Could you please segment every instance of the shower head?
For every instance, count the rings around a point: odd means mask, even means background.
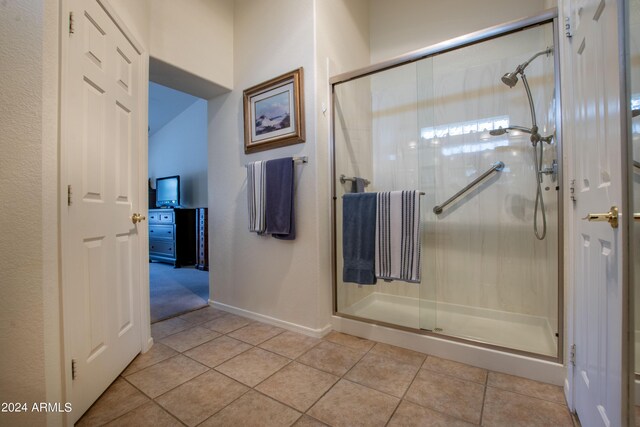
[[[512,88],[518,83],[517,71],[514,72],[510,72],[503,75],[501,79],[503,83]]]
[[[513,72],[507,73],[501,78],[502,82],[511,88],[513,88],[517,84],[518,80],[517,74],[524,75],[524,70],[533,60],[539,56],[544,55],[548,55],[553,53],[553,45],[544,50],[533,55],[530,59],[523,63],[517,66],[517,67]]]

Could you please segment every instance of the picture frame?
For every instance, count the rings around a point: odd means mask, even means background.
[[[303,83],[303,67],[297,69],[247,89],[243,93],[244,121],[244,146],[245,154],[296,144],[305,142],[305,129]]]

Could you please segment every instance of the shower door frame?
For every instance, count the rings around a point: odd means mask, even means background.
[[[331,241],[333,315],[349,319],[467,344],[559,363],[564,363],[564,210],[564,184],[562,142],[562,126],[560,90],[559,39],[558,8],[551,8],[533,16],[504,23],[454,38],[423,48],[365,67],[330,77],[329,82],[331,93],[331,130],[330,134],[331,184],[331,224],[332,228]],[[558,245],[557,249],[558,263],[557,278],[558,282],[557,309],[557,348],[556,357],[507,347],[471,339],[452,336],[423,329],[418,329],[339,312],[337,297],[337,248],[336,205],[337,201],[336,184],[335,135],[335,85],[353,80],[451,51],[549,23],[552,24],[554,45],[556,49],[554,56],[554,94],[556,110],[555,114],[556,130],[555,135],[558,164]]]

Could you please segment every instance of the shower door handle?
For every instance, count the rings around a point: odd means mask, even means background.
[[[586,217],[582,218],[584,220],[600,222],[608,222],[612,228],[618,228],[618,219],[619,211],[616,206],[612,206],[610,211],[606,213],[593,214],[589,213]]]

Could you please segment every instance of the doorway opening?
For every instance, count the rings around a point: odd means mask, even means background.
[[[152,324],[208,305],[209,297],[208,222],[208,172],[208,149],[207,100],[149,81],[149,135],[148,153],[149,201],[148,224],[149,228],[150,316]]]

